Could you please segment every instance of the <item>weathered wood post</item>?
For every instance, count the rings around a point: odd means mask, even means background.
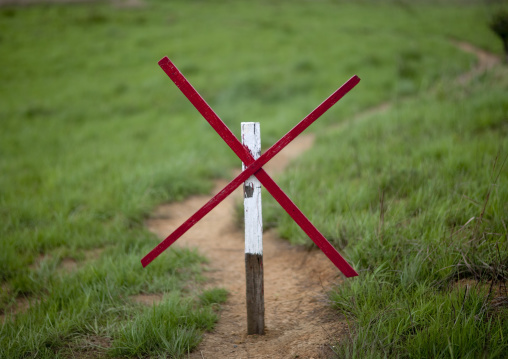
[[[262,222],[261,195],[261,182],[253,175],[248,178],[244,183],[244,206],[245,228],[245,257],[246,279],[247,326],[248,334],[264,334],[264,294],[263,271],[262,238],[263,229]],[[261,154],[260,124],[252,122],[242,122],[241,127],[242,144],[248,148],[254,159],[258,159]],[[242,163],[243,171],[246,164]]]

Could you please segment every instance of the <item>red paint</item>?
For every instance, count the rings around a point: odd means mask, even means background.
[[[280,151],[354,87],[361,80],[355,75],[336,91],[255,161],[250,153],[235,136],[168,58],[166,57],[158,62],[161,67],[171,79],[241,160],[247,165],[246,169],[232,181],[222,190],[164,240],[142,259],[141,264],[145,267],[225,198],[249,177],[254,174],[278,202],[304,231],[335,265],[340,270],[348,277],[359,275],[344,259],[326,239],[312,224],[290,199],[261,167]]]

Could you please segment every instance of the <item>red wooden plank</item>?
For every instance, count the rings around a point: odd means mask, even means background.
[[[256,171],[256,176],[272,195],[334,264],[348,277],[359,275],[354,270],[286,195],[261,167],[267,162],[356,85],[360,79],[354,76],[320,105],[284,136],[255,162],[247,149],[243,147],[239,141],[199,94],[185,78],[169,59],[165,57],[158,63],[162,68],[203,116],[244,163],[249,164],[247,168],[204,206],[141,260],[144,267],[147,265],[191,227],[226,197],[241,183]]]
[[[249,177],[253,174],[302,132],[312,123],[338,101],[358,83],[360,78],[354,76],[331,95],[292,129],[271,147],[257,160],[250,165],[221,191],[158,245],[142,259],[142,265],[145,267],[189,229],[231,193]],[[229,133],[236,140],[234,136],[206,102],[185,78],[169,59],[165,57],[159,63],[163,69],[168,75],[182,91],[191,102],[207,120],[211,118],[210,122],[214,123],[214,129],[217,127],[218,132]],[[230,141],[229,138],[221,136],[228,143],[237,141]],[[226,129],[219,128],[221,122]],[[237,149],[241,154],[239,147],[233,144]]]

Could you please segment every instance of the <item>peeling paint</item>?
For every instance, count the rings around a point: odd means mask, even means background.
[[[247,185],[244,184],[244,198],[249,198],[253,197],[254,191],[254,184],[252,183],[250,183]]]

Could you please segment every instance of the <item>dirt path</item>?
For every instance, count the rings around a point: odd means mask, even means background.
[[[303,248],[290,246],[288,242],[280,239],[271,231],[265,232],[263,238],[264,252],[265,312],[267,334],[263,336],[246,336],[245,276],[244,257],[244,234],[234,223],[234,205],[242,199],[241,188],[216,208],[176,243],[181,246],[196,247],[210,259],[209,271],[210,285],[224,287],[231,293],[222,311],[220,319],[213,333],[206,333],[203,341],[190,358],[318,358],[330,353],[327,343],[333,342],[347,328],[326,305],[326,290],[332,282],[340,282],[339,272],[319,250],[309,251]],[[161,237],[166,236],[208,200],[211,196],[197,196],[182,202],[159,207],[148,223],[149,229]],[[274,176],[285,168],[289,161],[312,146],[314,135],[303,135],[293,142],[264,167],[266,171]],[[217,182],[214,193],[221,189],[227,182]]]
[[[461,50],[468,53],[474,54],[477,58],[477,62],[473,68],[469,71],[459,76],[456,80],[461,84],[466,84],[473,78],[488,70],[492,69],[493,67],[501,62],[500,58],[497,56],[484,50],[480,49],[469,43],[461,41],[452,41],[452,43]]]
[[[210,259],[209,272],[210,286],[224,287],[231,293],[222,311],[220,320],[212,333],[206,333],[203,341],[190,358],[312,358],[329,357],[332,352],[329,345],[347,333],[347,323],[330,310],[327,304],[326,289],[342,280],[340,273],[319,250],[308,251],[303,248],[290,246],[288,242],[278,238],[273,231],[265,232],[263,238],[264,253],[265,313],[267,334],[263,336],[246,336],[245,274],[243,233],[234,223],[234,205],[242,199],[241,188],[223,202],[176,243],[181,246],[196,247]],[[158,208],[151,219],[147,222],[148,228],[162,238],[171,232],[206,202],[212,196],[195,196],[183,202],[165,205]],[[314,135],[301,135],[264,167],[273,177],[283,171],[289,162],[312,146]],[[499,58],[464,42],[452,42],[461,50],[476,54],[478,61],[474,68],[456,79],[464,85],[473,78],[500,62]],[[356,121],[375,113],[384,112],[390,108],[390,103],[383,103],[356,116],[351,120]],[[214,194],[228,183],[222,180],[216,183]],[[340,125],[345,127],[350,121]]]

